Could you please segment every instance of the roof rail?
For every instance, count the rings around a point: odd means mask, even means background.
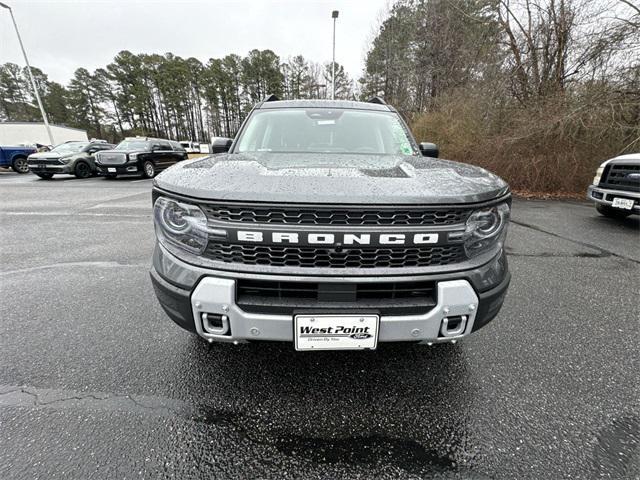
[[[378,96],[375,96],[366,101],[368,102],[366,103],[372,103],[377,104],[386,105],[386,103],[382,98]]]
[[[267,96],[263,101],[264,102],[279,101],[280,99],[275,94],[271,94]]]

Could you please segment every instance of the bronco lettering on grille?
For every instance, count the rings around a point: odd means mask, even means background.
[[[372,245],[422,245],[439,243],[440,233],[423,232],[413,233],[340,233],[336,232],[328,233],[260,231],[252,230],[234,230],[232,234],[238,242],[255,243],[312,245],[339,245],[343,246]]]

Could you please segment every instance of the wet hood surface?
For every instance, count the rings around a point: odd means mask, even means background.
[[[30,159],[52,159],[63,158],[61,157],[63,156],[56,152],[49,151],[47,152],[42,152],[34,153],[30,155],[29,156]],[[73,154],[68,154],[64,156],[69,156]]]
[[[507,184],[497,176],[481,168],[451,161],[417,156],[388,155],[283,153],[263,152],[247,154],[221,154],[179,163],[165,171],[156,178],[155,185],[167,191],[198,198],[241,201],[308,203],[383,204],[475,203],[493,199],[509,191]]]

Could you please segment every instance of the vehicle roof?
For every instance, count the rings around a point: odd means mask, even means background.
[[[169,141],[169,140],[161,138],[151,137],[145,137],[139,136],[141,137],[126,137],[122,140],[133,141],[131,140],[144,141]]]
[[[258,109],[270,109],[293,108],[323,108],[346,109],[372,110],[377,111],[395,111],[390,105],[376,103],[355,101],[339,100],[306,99],[300,100],[288,100],[266,101],[262,102],[255,107]]]

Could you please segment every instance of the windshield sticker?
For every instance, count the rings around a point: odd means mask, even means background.
[[[402,154],[409,155],[413,154],[413,150],[410,143],[405,131],[401,124],[398,122],[393,122],[392,132],[395,142],[399,149]]]

